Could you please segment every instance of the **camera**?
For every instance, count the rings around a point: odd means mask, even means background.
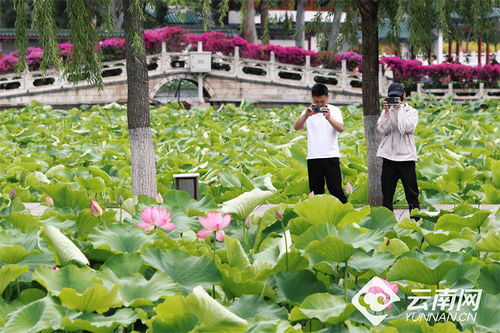
[[[313,111],[314,112],[318,113],[322,112],[321,113],[328,110],[328,106],[312,105],[311,108]]]
[[[400,97],[387,97],[386,99],[385,97],[385,102],[389,105],[399,105],[400,101],[401,101]]]

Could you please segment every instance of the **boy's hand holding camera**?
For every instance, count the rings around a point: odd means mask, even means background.
[[[395,107],[400,107],[402,103],[401,98],[397,97],[389,97],[384,99],[384,104],[383,104],[386,116],[387,115],[388,115],[390,111],[390,108],[394,106]]]

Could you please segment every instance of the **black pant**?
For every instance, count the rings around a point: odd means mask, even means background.
[[[414,208],[419,208],[418,193],[418,188],[414,161],[393,161],[384,158],[383,160],[381,180],[383,199],[383,206],[393,211],[393,200],[398,180],[401,179],[405,192],[405,196],[408,203],[410,212]]]
[[[322,158],[318,159],[308,159],[307,161],[309,182],[310,191],[314,192],[314,194],[321,194],[325,193],[325,179],[328,190],[331,194],[339,199],[342,203],[346,203],[347,199],[342,188],[342,179],[339,158]]]

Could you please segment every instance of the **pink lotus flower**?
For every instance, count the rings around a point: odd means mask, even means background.
[[[353,188],[351,184],[350,183],[349,181],[346,185],[345,190],[347,194],[352,194],[353,190]]]
[[[160,204],[164,202],[164,200],[161,194],[162,193],[157,193],[156,198],[155,198],[157,203]]]
[[[93,201],[95,200],[90,200],[90,208],[92,215],[93,215],[97,217],[102,215],[103,213],[103,211],[101,207],[98,203],[99,202]]]
[[[372,294],[380,294],[384,295],[383,302],[383,304],[387,304],[390,300],[390,295],[386,293],[384,289],[379,287],[372,287],[367,290],[367,294],[371,293]],[[380,279],[386,284],[386,286],[390,289],[396,294],[398,291],[398,285],[395,283],[390,283],[384,279]],[[391,309],[391,304],[390,304],[385,308],[390,309]]]
[[[142,228],[147,232],[153,230],[157,226],[165,230],[173,230],[177,227],[171,222],[170,211],[166,212],[166,208],[152,207],[147,207],[141,212],[141,216],[143,221],[136,224],[138,226]]]
[[[53,270],[57,271],[61,269],[57,266],[53,266]]]
[[[309,195],[309,197],[313,197],[315,195],[314,192],[315,191],[311,191]]]
[[[204,229],[201,230],[196,234],[198,238],[204,239],[210,235],[214,232],[216,232],[216,239],[219,241],[224,241],[225,234],[224,230],[230,223],[231,219],[231,215],[227,214],[223,216],[220,212],[209,212],[207,217],[203,217],[199,216],[199,220]]]
[[[48,206],[52,206],[54,205],[54,201],[53,200],[50,196],[46,196],[45,198],[45,202]]]

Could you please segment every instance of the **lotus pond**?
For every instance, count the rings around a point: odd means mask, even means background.
[[[340,137],[344,183],[350,182],[354,189],[345,206],[329,195],[309,197],[305,159],[305,132],[293,132],[293,123],[302,109],[294,106],[264,111],[244,102],[240,107],[228,105],[216,110],[183,110],[172,104],[150,110],[157,158],[159,198],[130,195],[130,162],[125,108],[116,104],[60,111],[36,102],[25,108],[4,110],[0,122],[0,179],[2,190],[0,204],[0,332],[394,332],[500,332],[500,236],[498,215],[475,208],[474,204],[500,204],[499,114],[497,99],[461,105],[415,96],[411,102],[419,109],[420,122],[416,133],[419,156],[417,168],[422,203],[456,203],[451,211],[420,213],[421,220],[398,220],[385,208],[367,206],[367,178],[361,108],[354,106],[342,107],[346,130]],[[471,316],[407,320],[416,289],[426,289],[431,296],[424,304],[432,314],[457,314],[457,309],[433,306],[434,296],[444,290],[482,290],[479,304],[465,304],[460,311]],[[389,281],[400,300],[380,312],[387,317],[376,327],[353,305],[353,298],[374,275]],[[200,201],[173,189],[172,174],[200,172]],[[223,240],[206,230],[215,212],[232,215]],[[152,216],[143,214],[148,207],[158,207],[170,213],[149,232],[140,227]],[[41,202],[48,207],[42,216],[34,216],[24,207],[26,202]],[[251,214],[254,208],[265,203],[276,205],[261,214]],[[401,187],[396,194],[397,203],[405,204]],[[361,296],[361,304],[368,309],[368,292]],[[125,219],[117,210],[129,213]]]

